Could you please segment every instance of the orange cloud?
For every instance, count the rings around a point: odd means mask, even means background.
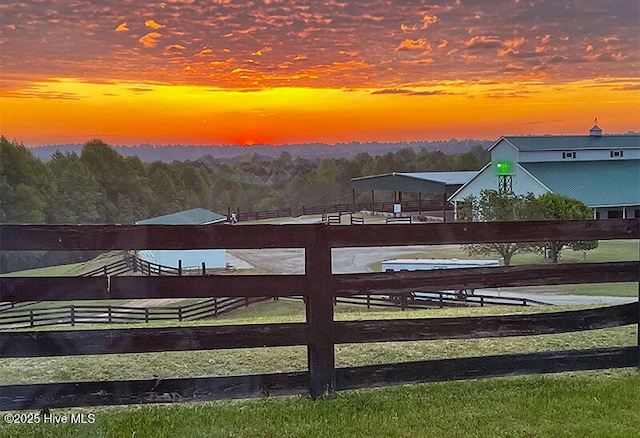
[[[427,42],[427,40],[423,38],[423,39],[414,40],[410,39],[405,39],[396,49],[396,51],[417,50],[423,50],[427,49],[427,50],[431,48]]]
[[[150,32],[139,39],[139,41],[143,46],[148,48],[152,48],[156,46],[158,42],[158,39],[162,36],[160,33],[154,32]]]
[[[434,15],[425,14],[422,20],[422,24],[421,28],[423,29],[427,29],[430,25],[435,23],[438,21],[438,17]]]
[[[117,27],[115,31],[118,32],[124,32],[129,31],[128,27],[127,26],[127,22],[123,22]]]
[[[158,23],[153,20],[149,20],[145,21],[145,26],[154,29],[160,29],[165,27],[165,25],[162,25]]]
[[[384,20],[384,17],[382,16],[374,16],[369,14],[365,14],[362,16],[364,19],[371,20],[377,22]]]
[[[502,46],[502,42],[499,37],[495,36],[486,36],[476,36],[464,42],[465,47],[472,49],[497,48]]]

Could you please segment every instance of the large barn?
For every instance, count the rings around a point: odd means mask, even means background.
[[[186,269],[201,267],[203,262],[205,263],[207,268],[226,268],[226,249],[208,249],[206,250],[144,250],[138,251],[138,257],[149,262],[164,266],[178,268],[179,262],[182,261],[182,267]],[[189,210],[162,216],[147,219],[136,222],[139,225],[149,225],[153,224],[164,225],[206,225],[222,223],[228,219],[224,216],[201,208],[199,208]]]
[[[635,134],[619,135],[603,135],[602,131],[596,124],[587,136],[502,136],[490,149],[491,161],[448,199],[455,205],[470,195],[478,197],[481,191],[486,189],[512,191],[517,194],[532,193],[537,196],[549,192],[580,200],[592,208],[596,219],[619,218],[640,218],[640,135]]]

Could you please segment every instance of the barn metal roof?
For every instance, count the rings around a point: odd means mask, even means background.
[[[535,150],[563,150],[606,149],[636,149],[640,148],[640,135],[632,134],[625,135],[609,135],[597,136],[593,135],[585,136],[504,136],[493,145],[489,150],[493,149],[500,141],[505,140],[518,149],[522,151]]]
[[[619,206],[640,205],[640,160],[621,160],[619,161],[587,161],[569,162],[518,163],[536,178],[553,193],[580,200],[590,207]]]
[[[462,171],[460,172],[430,172],[402,173],[398,172],[354,178],[351,180],[352,188],[362,190],[383,190],[422,193],[452,193],[472,178],[478,171]]]
[[[143,224],[180,225],[199,225],[217,223],[226,220],[226,217],[208,210],[200,208],[193,209],[143,220],[137,221],[136,224],[145,225]]]

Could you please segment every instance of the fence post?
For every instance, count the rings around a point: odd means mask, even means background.
[[[202,265],[202,276],[205,276],[206,274],[206,264],[203,260]]]
[[[182,261],[180,258],[178,261],[178,276],[182,276]]]
[[[305,269],[307,282],[306,295],[306,317],[309,336],[307,348],[310,380],[310,395],[314,399],[335,397],[335,387],[336,383],[335,368],[333,305],[333,288],[331,258],[331,250],[329,236],[330,229],[328,225],[317,224],[309,227],[306,238],[305,253]]]
[[[110,306],[109,305],[107,309],[108,311],[108,323],[112,323],[112,307]]]
[[[182,306],[178,307],[178,318],[179,322],[182,322],[183,317],[182,312]]]
[[[70,318],[71,326],[75,326],[75,307],[76,306],[72,305],[70,307]]]
[[[32,308],[29,312],[30,322],[30,327],[34,328],[34,312]]]
[[[148,323],[149,321],[149,308],[147,307],[145,307],[145,323]]]

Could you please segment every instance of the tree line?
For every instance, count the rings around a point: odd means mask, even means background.
[[[296,208],[306,205],[321,205],[352,202],[351,178],[393,172],[478,170],[489,161],[489,153],[480,145],[474,146],[470,151],[456,155],[408,148],[378,156],[361,153],[353,159],[322,159],[312,160],[292,157],[288,152],[283,152],[275,159],[253,155],[242,161],[219,160],[209,155],[195,161],[166,163],[162,162],[143,163],[138,157],[124,157],[103,141],[95,138],[84,145],[80,154],[56,152],[49,161],[42,161],[17,141],[9,141],[3,135],[0,139],[0,223],[127,223],[198,207],[225,214],[229,208],[245,211]],[[369,202],[369,194],[360,192],[358,202]]]

